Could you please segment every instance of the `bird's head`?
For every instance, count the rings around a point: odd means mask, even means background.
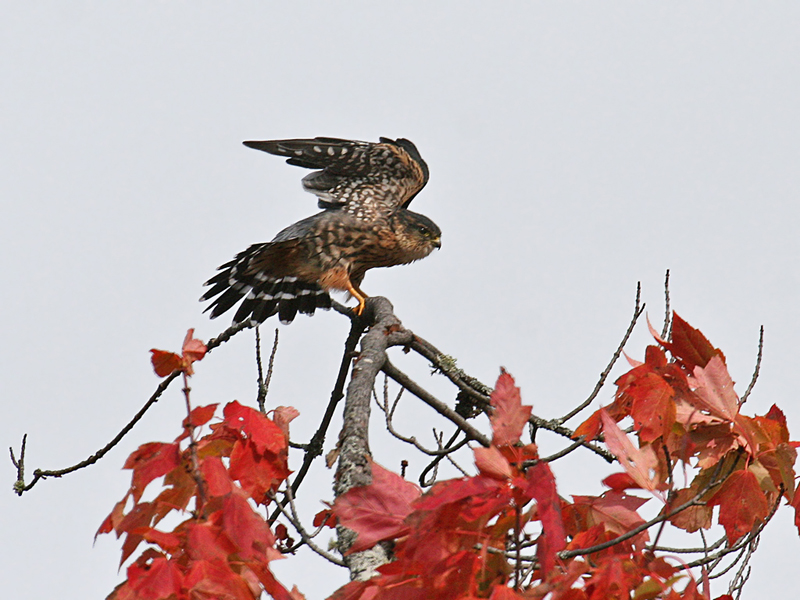
[[[402,208],[394,214],[395,227],[399,242],[411,262],[428,256],[433,250],[441,247],[441,230],[432,220],[425,216]]]

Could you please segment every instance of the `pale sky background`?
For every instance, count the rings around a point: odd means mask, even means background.
[[[671,268],[673,307],[725,351],[740,394],[752,373],[760,324],[767,329],[761,380],[744,412],[764,414],[774,402],[785,410],[794,439],[800,437],[800,410],[796,389],[800,296],[797,190],[800,185],[800,3],[732,2],[507,2],[311,3],[246,2],[4,3],[0,23],[0,332],[0,393],[3,409],[0,443],[18,448],[23,433],[28,432],[28,470],[68,467],[103,446],[143,404],[158,383],[149,363],[149,348],[178,349],[188,327],[207,340],[228,326],[229,316],[210,322],[197,301],[204,281],[235,253],[316,211],[314,199],[299,188],[304,171],[241,145],[242,140],[323,135],[375,141],[380,136],[411,138],[431,168],[431,182],[411,205],[441,225],[444,248],[417,265],[369,272],[362,288],[369,294],[389,296],[405,325],[459,359],[459,366],[492,385],[502,364],[514,375],[537,415],[555,418],[587,396],[627,326],[638,280],[652,321],[661,329],[664,269]],[[43,481],[20,499],[11,493],[15,470],[6,459],[0,501],[0,595],[4,598],[103,598],[119,581],[120,542],[105,535],[92,547],[93,533],[130,483],[120,465],[139,444],[176,437],[184,411],[176,384],[116,449],[95,466],[60,480]],[[307,442],[329,397],[349,323],[331,311],[284,326],[268,403],[294,405],[302,414],[293,424],[293,439]],[[244,333],[206,357],[192,382],[196,404],[256,399],[252,333]],[[790,509],[782,508],[762,539],[745,598],[781,597],[796,587],[800,545]],[[303,553],[274,567],[284,584],[297,584],[308,598],[323,598],[346,580],[346,573]],[[562,495],[596,493],[605,464],[587,455],[553,465]],[[306,522],[331,495],[332,473],[317,463],[303,489]],[[418,454],[375,437],[375,459],[393,469],[407,457],[414,478],[423,464]],[[431,413],[408,397],[397,426],[430,440]],[[446,400],[455,394],[411,355],[397,359]],[[642,322],[627,351],[640,359],[649,338]],[[608,386],[593,407],[610,402],[614,389]],[[336,439],[338,416],[325,449]],[[261,332],[271,341],[274,321]],[[544,435],[543,448],[558,448]]]

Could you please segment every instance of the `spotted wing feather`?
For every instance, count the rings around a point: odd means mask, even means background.
[[[304,188],[318,197],[320,208],[343,208],[366,219],[376,218],[377,214],[392,212],[400,207],[406,208],[414,197],[426,184],[429,176],[428,168],[413,143],[404,139],[393,140],[381,137],[379,144],[331,138],[318,137],[313,139],[299,139],[243,142],[246,146],[280,156],[288,157],[286,163],[311,169],[319,169],[302,179]]]

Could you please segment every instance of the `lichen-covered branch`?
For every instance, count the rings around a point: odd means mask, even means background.
[[[368,299],[364,316],[366,321],[374,324],[362,338],[359,354],[353,365],[350,382],[347,389],[339,448],[339,455],[334,490],[337,497],[354,487],[370,485],[372,479],[369,442],[369,424],[372,390],[377,376],[387,359],[386,351],[390,346],[406,344],[410,341],[411,333],[403,328],[398,318],[394,315],[391,303],[386,298],[377,297]],[[386,546],[380,544],[368,550],[345,555],[355,540],[355,533],[339,525],[337,529],[339,550],[343,555],[352,579],[364,580],[373,576],[377,567],[388,562],[390,557]]]

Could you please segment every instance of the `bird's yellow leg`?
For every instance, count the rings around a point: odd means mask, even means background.
[[[358,305],[353,309],[357,316],[362,316],[365,306],[366,299],[368,296],[355,285],[352,282],[348,281],[347,290],[353,297],[357,299]]]

